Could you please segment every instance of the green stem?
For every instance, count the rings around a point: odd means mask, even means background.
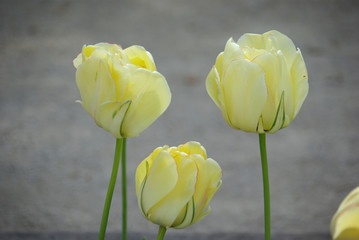
[[[100,240],[104,240],[107,226],[108,218],[114,190],[117,177],[118,170],[120,161],[121,150],[123,141],[122,139],[116,139],[116,146],[114,160],[113,165],[112,172],[108,188],[104,207],[98,239]]]
[[[259,134],[259,138],[260,150],[262,166],[263,183],[264,201],[264,205],[265,225],[265,240],[270,240],[271,238],[271,231],[270,220],[271,222],[270,215],[270,194],[269,185],[268,166],[266,148],[266,135],[264,134]]]
[[[126,173],[126,138],[123,138],[122,147],[122,240],[126,240],[127,238],[127,187],[126,182],[127,178]]]
[[[165,227],[161,226],[160,226],[158,231],[157,240],[163,240],[165,234],[167,229]]]

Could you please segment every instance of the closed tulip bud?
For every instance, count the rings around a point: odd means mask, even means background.
[[[164,77],[157,71],[151,54],[140,46],[132,46],[124,50],[117,44],[99,43],[95,45],[84,46],[81,53],[74,59],[73,64],[77,70],[76,75],[76,82],[82,99],[80,102],[84,108],[94,119],[98,126],[113,134],[117,138],[137,136],[158,118],[166,109],[169,105],[171,98],[171,94],[167,83]]]
[[[235,43],[231,37],[228,41],[223,52],[218,55],[217,59],[206,80],[206,86],[208,93],[215,103],[221,110],[224,118],[229,125],[233,128],[242,130],[247,132],[264,133],[273,133],[288,126],[291,121],[296,117],[308,92],[308,77],[306,67],[300,51],[287,36],[277,31],[269,31],[262,35],[258,34],[245,34]]]
[[[145,159],[141,162],[136,171],[136,191],[138,199],[139,208],[145,217],[152,222],[166,228],[170,227],[177,228],[184,228],[197,222],[207,215],[210,211],[209,202],[221,184],[222,171],[217,162],[211,158],[207,158],[206,151],[198,142],[189,142],[177,147],[170,147],[166,146],[157,148]]]
[[[333,217],[331,222],[330,229],[333,240],[359,240],[359,186],[349,193],[340,205],[337,211]]]

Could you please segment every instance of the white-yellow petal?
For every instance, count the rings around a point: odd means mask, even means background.
[[[194,194],[197,177],[197,170],[195,162],[190,159],[184,157],[177,162],[178,174],[178,180],[176,185],[171,192],[167,195],[160,201],[148,211],[148,216],[151,221],[165,227],[170,227],[176,219],[182,210],[190,200]],[[163,182],[167,178],[162,178]],[[157,188],[161,186],[156,185]],[[165,169],[162,171],[166,171]]]
[[[155,71],[157,69],[156,68],[152,55],[141,46],[135,45],[125,49],[124,52],[127,56],[131,63],[135,65],[140,67],[145,68],[151,71]]]
[[[168,146],[163,146],[165,147],[159,147],[154,150],[151,154],[140,163],[136,170],[135,178],[136,180],[136,194],[138,198],[139,194],[140,187],[145,178],[147,174],[146,170],[147,171],[149,171],[153,163],[153,162],[161,151],[165,149]]]
[[[115,138],[122,138],[124,137],[121,131],[124,119],[126,115],[131,104],[131,100],[128,100],[124,102],[106,102],[100,105],[99,107],[99,111],[97,111],[97,117],[99,124],[100,125],[107,131],[113,134]]]
[[[295,118],[299,111],[308,93],[309,86],[308,81],[308,75],[304,60],[303,59],[302,55],[299,49],[298,49],[291,68],[290,73],[293,83],[294,93],[293,91],[294,99],[294,107],[295,109],[293,115],[290,117],[293,119]]]
[[[86,61],[79,66],[76,73],[76,81],[82,100],[82,104],[86,111],[95,119],[96,123],[100,124],[98,121],[98,116],[96,116],[96,112],[99,106],[104,102],[116,101],[115,83],[106,64],[105,65],[104,61],[98,58],[91,58]]]
[[[287,62],[288,66],[291,66],[294,58],[296,54],[296,48],[294,44],[291,39],[287,36],[275,30],[273,30],[267,32],[263,34],[264,48],[269,51],[274,51],[281,50]]]
[[[246,47],[258,49],[263,49],[264,45],[263,44],[263,40],[262,35],[258,34],[247,33],[243,35],[239,38],[239,39],[237,43],[239,44],[241,48]]]
[[[267,87],[268,96],[262,112],[263,127],[266,131],[271,127],[276,115],[277,106],[279,105],[281,91],[278,90],[281,75],[280,70],[280,66],[279,59],[271,53],[267,52],[266,53],[259,55],[252,61],[257,64],[264,70],[265,74],[265,79]]]
[[[359,239],[359,187],[354,188],[344,199],[341,203],[337,211],[333,217],[331,221],[330,228],[331,235],[334,240],[354,240]]]
[[[150,125],[166,110],[170,103],[171,99],[171,93],[168,85],[164,77],[159,72],[153,72],[143,69],[137,69],[131,77],[131,81],[128,83],[126,97],[128,99],[132,99],[131,106],[127,115],[126,116],[122,129],[124,136],[129,137],[137,136]],[[140,93],[137,91],[141,89]]]
[[[178,216],[176,220],[173,224],[173,227],[179,229],[181,229],[190,226],[192,223],[194,218],[195,208],[193,198],[186,204],[186,205]]]
[[[219,83],[220,82],[220,78],[221,80],[223,74],[223,70],[224,66],[223,67],[224,52],[222,52],[217,56],[216,60],[215,65],[214,65],[216,69],[219,79]]]
[[[231,37],[227,42],[227,43],[224,50],[223,59],[223,67],[225,70],[232,61],[240,59],[244,59],[244,55],[239,45],[236,43],[234,41]]]
[[[267,98],[267,89],[263,69],[256,64],[246,60],[236,60],[229,65],[225,73],[222,81],[224,93],[225,109],[229,119],[228,123],[231,127],[249,132],[256,132],[259,119]]]
[[[161,151],[157,156],[152,165],[149,171],[146,182],[143,188],[143,191],[139,200],[141,203],[144,213],[148,214],[150,209],[159,202],[173,190],[177,184],[179,178],[176,163],[172,156],[166,151]]]
[[[178,151],[180,151],[185,153],[189,155],[194,154],[199,154],[205,159],[207,158],[207,154],[205,148],[198,142],[195,141],[191,141],[179,146],[178,147]]]
[[[213,66],[207,77],[206,82],[206,88],[209,95],[215,103],[216,104],[218,108],[222,109],[223,107],[223,99],[221,102],[221,95],[223,98],[223,96],[220,84],[220,77],[215,66]]]
[[[191,155],[191,157],[196,163],[198,170],[198,180],[196,184],[196,190],[194,196],[193,195],[194,201],[194,205],[196,206],[193,221],[195,223],[200,220],[203,216],[209,214],[206,211],[207,207],[215,192],[217,191],[221,184],[222,171],[220,167],[217,162],[210,158],[204,159],[199,155]]]
[[[332,224],[331,229],[331,233],[334,240],[355,240],[359,239],[359,204],[357,204],[350,207],[349,205],[348,209],[344,209],[340,212],[338,214],[335,224]]]
[[[73,61],[73,66],[77,69],[78,67],[83,61],[82,53],[78,54],[77,56]]]
[[[280,128],[284,128],[287,127],[292,120],[293,120],[292,115],[293,117],[295,109],[294,102],[294,93],[295,89],[294,88],[293,81],[290,74],[290,67],[287,63],[284,56],[283,55],[281,50],[279,50],[278,52],[277,50],[277,55],[280,62],[280,71],[281,73],[279,85],[278,89],[280,95],[280,92],[284,92],[284,111],[285,117],[283,126]]]

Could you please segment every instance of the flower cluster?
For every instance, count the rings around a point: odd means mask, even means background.
[[[219,54],[206,79],[206,86],[208,94],[220,109],[225,120],[232,128],[259,134],[263,176],[265,209],[265,239],[270,240],[270,210],[268,169],[265,142],[265,133],[274,133],[288,126],[298,113],[308,93],[308,73],[301,53],[287,36],[277,31],[270,31],[263,34],[244,34],[236,43],[231,37],[225,46],[224,51]],[[76,69],[76,81],[81,97],[81,105],[94,119],[97,125],[109,132],[117,139],[113,169],[106,199],[100,231],[99,239],[104,240],[108,216],[120,161],[122,158],[123,200],[123,218],[122,239],[126,240],[126,228],[127,224],[126,213],[126,138],[137,136],[155,121],[169,106],[171,99],[171,93],[166,80],[156,69],[152,55],[141,46],[133,46],[123,49],[117,44],[99,43],[95,45],[83,46],[82,52],[74,59],[73,63]],[[209,206],[210,201],[221,185],[222,171],[218,163],[207,156],[206,150],[200,143],[192,141],[176,147],[163,146],[156,149],[140,163],[136,171],[136,192],[140,210],[147,219],[160,226],[158,239],[162,239],[167,228],[184,228],[196,223],[206,216],[212,210]],[[338,236],[352,236],[353,232],[358,229],[358,188],[343,201],[332,221],[331,230],[335,239],[342,239]]]

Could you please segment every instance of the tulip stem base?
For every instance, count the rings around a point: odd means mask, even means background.
[[[162,226],[160,226],[158,231],[157,240],[163,240],[165,234],[167,230],[168,229]]]
[[[264,213],[265,219],[264,217],[265,223],[264,221],[265,227],[265,240],[270,240],[271,238],[271,230],[270,203],[270,190],[269,185],[268,166],[266,148],[266,135],[264,134],[259,134],[259,141],[261,158],[262,166],[263,183],[264,201]]]
[[[127,238],[127,184],[126,165],[126,138],[123,138],[122,145],[122,240],[126,240]]]
[[[108,218],[114,190],[117,177],[118,170],[120,161],[121,152],[123,141],[123,139],[116,139],[116,146],[114,159],[112,171],[110,180],[108,188],[105,202],[103,212],[100,228],[99,232],[99,236],[98,239],[100,240],[104,240],[107,226]]]

